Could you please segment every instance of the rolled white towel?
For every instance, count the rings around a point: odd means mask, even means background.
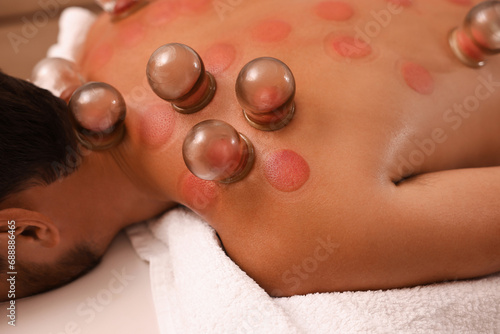
[[[86,39],[87,34],[91,26],[96,19],[96,15],[90,11],[86,9],[78,7],[69,7],[62,12],[59,21],[59,27],[58,42],[50,47],[47,53],[47,57],[57,57],[66,59],[74,62],[78,61],[81,51]]]
[[[311,333],[315,334],[376,333],[434,333],[438,334],[459,333],[500,333],[500,274],[480,279],[382,291],[365,291],[338,293],[321,293],[285,298],[272,298],[225,254],[220,245],[214,230],[199,217],[183,209],[174,209],[158,220],[129,227],[127,231],[134,247],[143,259],[150,262],[150,279],[161,334],[183,333],[226,334],[250,333],[271,334]]]

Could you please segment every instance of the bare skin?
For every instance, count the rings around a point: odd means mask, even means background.
[[[135,217],[142,219],[155,216],[175,203],[186,205],[209,222],[219,234],[228,255],[270,294],[284,296],[317,292],[396,288],[440,281],[484,276],[500,270],[500,210],[496,199],[500,194],[500,59],[493,59],[482,69],[468,68],[455,59],[447,45],[448,32],[461,23],[469,8],[446,1],[416,3],[391,16],[391,22],[370,40],[372,55],[357,59],[329,55],[324,39],[332,32],[353,33],[375,20],[371,12],[387,9],[388,3],[381,0],[345,1],[354,7],[354,16],[346,21],[332,22],[315,16],[313,1],[266,1],[241,2],[222,21],[212,5],[195,13],[177,7],[182,14],[153,28],[152,12],[158,12],[157,2],[150,4],[126,19],[112,23],[107,15],[101,16],[90,33],[81,66],[88,80],[106,82],[116,87],[126,98],[128,108],[126,138],[120,146],[106,153],[113,159],[105,160],[129,180],[134,193],[158,204]],[[184,43],[198,51],[203,59],[213,43],[227,43],[235,46],[236,56],[227,69],[219,72],[214,64],[206,61],[207,69],[215,69],[218,90],[213,102],[200,112],[192,115],[177,114],[144,84],[146,63],[155,48],[170,42]],[[256,150],[256,163],[248,177],[238,183],[227,185],[199,181],[195,187],[186,186],[189,173],[182,159],[181,146],[187,132],[197,123],[209,119],[219,119],[228,122],[252,141]],[[239,71],[248,61],[261,56],[272,56],[282,60],[292,69],[297,83],[297,115],[286,128],[275,132],[258,131],[246,123],[234,93],[234,84]],[[306,161],[309,171],[306,182],[292,191],[282,191],[266,179],[265,172],[269,157],[275,152],[283,149],[295,152]],[[250,28],[261,19],[281,19],[291,24],[293,31],[284,39],[274,43],[255,41]],[[144,135],[144,120],[152,106],[161,106],[175,128],[160,140]],[[428,71],[434,88],[424,93],[414,90],[403,78],[402,69],[407,62],[418,64]],[[131,27],[140,27],[145,33],[128,40],[116,37]],[[130,223],[126,215],[112,219],[117,229]],[[471,112],[463,106],[474,98],[479,101]],[[109,55],[103,45],[114,50],[108,61],[101,60]]]

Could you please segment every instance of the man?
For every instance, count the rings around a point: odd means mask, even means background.
[[[7,272],[16,272],[16,299],[51,289],[69,282],[95,266],[116,233],[126,225],[152,217],[166,209],[167,205],[146,198],[130,184],[114,161],[100,154],[94,153],[82,159],[69,118],[68,108],[65,102],[55,97],[51,93],[22,80],[0,73],[0,234],[2,249],[0,253],[1,273],[1,301],[7,300]],[[14,269],[9,269],[7,246],[9,240],[15,240],[15,258]],[[9,227],[11,221],[15,221],[15,230],[11,233]],[[131,209],[130,202],[140,206]],[[15,239],[9,238],[14,233]]]
[[[417,11],[410,2],[378,37],[362,43],[353,36],[358,19],[373,20],[372,11],[386,9],[386,2],[344,2],[350,9],[340,22],[330,22],[335,16],[324,17],[323,3],[308,2],[286,3],[290,13],[283,15],[284,1],[240,3],[231,20],[222,21],[207,1],[192,11],[180,6],[161,11],[170,1],[155,1],[120,22],[103,15],[91,29],[80,65],[87,80],[110,83],[124,95],[128,108],[125,139],[116,147],[104,152],[80,151],[81,163],[76,172],[47,186],[33,186],[9,196],[1,205],[2,231],[7,232],[6,222],[14,219],[19,227],[17,243],[18,263],[38,263],[50,268],[85,242],[93,254],[101,255],[114,235],[126,225],[156,216],[179,202],[202,216],[218,233],[228,256],[270,293],[279,289],[285,296],[315,292],[396,288],[452,279],[465,279],[500,271],[500,211],[496,200],[500,194],[500,125],[498,81],[500,62],[493,58],[482,71],[468,69],[451,55],[447,41],[448,32],[462,21],[467,9],[451,2],[420,3]],[[184,42],[198,51],[217,81],[218,90],[212,102],[197,114],[181,115],[148,88],[144,70],[150,55],[157,47],[170,42]],[[284,129],[264,133],[247,124],[233,90],[239,70],[251,60],[264,55],[281,59],[291,68],[297,83],[295,118]],[[182,158],[182,144],[190,128],[207,119],[219,119],[229,123],[253,142],[256,154],[255,165],[245,179],[229,185],[199,180],[188,171]],[[318,238],[328,239],[331,252],[318,263],[313,274],[300,275],[300,285],[283,276],[316,251]],[[73,165],[72,159],[58,158],[57,163]],[[444,18],[435,11],[450,12]],[[420,13],[429,16],[424,25]],[[306,20],[308,29],[298,24]]]

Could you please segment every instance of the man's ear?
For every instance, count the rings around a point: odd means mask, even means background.
[[[54,224],[52,220],[43,214],[33,211],[16,208],[10,208],[8,209],[0,210],[0,240],[6,244],[10,234],[15,233],[15,241],[21,241],[26,244],[31,243],[37,243],[43,247],[51,248],[57,245],[60,240],[60,235],[59,230]]]

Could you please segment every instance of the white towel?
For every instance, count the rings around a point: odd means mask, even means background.
[[[79,60],[78,58],[84,45],[88,31],[93,23],[96,19],[96,15],[86,9],[78,7],[69,7],[62,12],[59,21],[59,31],[57,43],[50,47],[47,53],[47,57],[54,57],[63,58],[75,62]]]
[[[271,298],[259,286],[225,255],[213,230],[197,216],[184,209],[175,209],[156,221],[136,225],[128,228],[128,234],[138,254],[150,263],[151,283],[161,334],[186,333],[404,333],[500,333],[500,274],[476,280],[436,284],[414,288],[380,291],[316,294],[286,298]]]

